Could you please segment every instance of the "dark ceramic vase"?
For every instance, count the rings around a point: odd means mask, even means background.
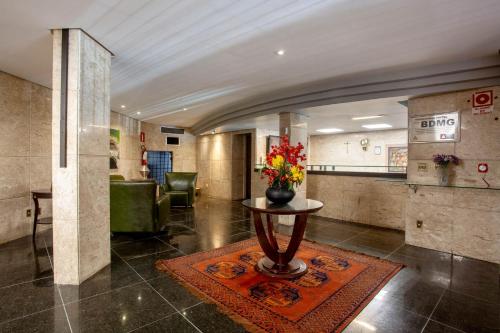
[[[286,187],[281,188],[269,187],[266,191],[266,195],[267,199],[276,204],[285,204],[289,202],[294,198],[295,194],[294,190],[290,190]]]

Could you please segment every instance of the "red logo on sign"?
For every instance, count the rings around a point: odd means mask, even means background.
[[[487,91],[483,91],[474,93],[473,98],[473,107],[484,107],[491,106],[493,103],[493,93],[492,89]]]

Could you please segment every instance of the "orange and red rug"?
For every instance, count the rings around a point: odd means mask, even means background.
[[[159,260],[156,264],[157,269],[169,273],[195,294],[218,305],[220,310],[253,332],[341,332],[389,280],[401,269],[403,265],[337,248],[303,241],[296,256],[305,261],[309,269],[307,274],[297,279],[273,279],[256,272],[253,265],[264,255],[255,237],[247,240],[209,251],[168,260]],[[285,247],[289,239],[279,236],[280,247]]]

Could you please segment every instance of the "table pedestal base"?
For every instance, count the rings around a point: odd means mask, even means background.
[[[295,258],[288,263],[286,267],[279,267],[277,264],[267,257],[261,258],[255,266],[256,270],[261,273],[268,276],[278,278],[286,278],[286,279],[299,277],[307,273],[307,265],[301,259]]]

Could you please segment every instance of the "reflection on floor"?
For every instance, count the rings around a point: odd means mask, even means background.
[[[216,310],[215,306],[201,302],[171,279],[155,270],[153,264],[158,258],[171,258],[218,247],[254,236],[249,214],[238,202],[205,199],[198,202],[193,210],[174,209],[169,230],[164,235],[146,236],[115,235],[112,240],[112,264],[78,287],[52,285],[52,243],[50,231],[40,233],[34,247],[29,236],[0,246],[0,332],[230,332],[244,332],[243,328]],[[403,233],[311,217],[306,233],[306,239],[329,244],[404,263],[408,266],[392,279],[375,298],[344,331],[353,332],[499,332],[500,304],[499,265],[405,245]],[[279,231],[288,234],[292,231],[289,227],[279,226]]]

